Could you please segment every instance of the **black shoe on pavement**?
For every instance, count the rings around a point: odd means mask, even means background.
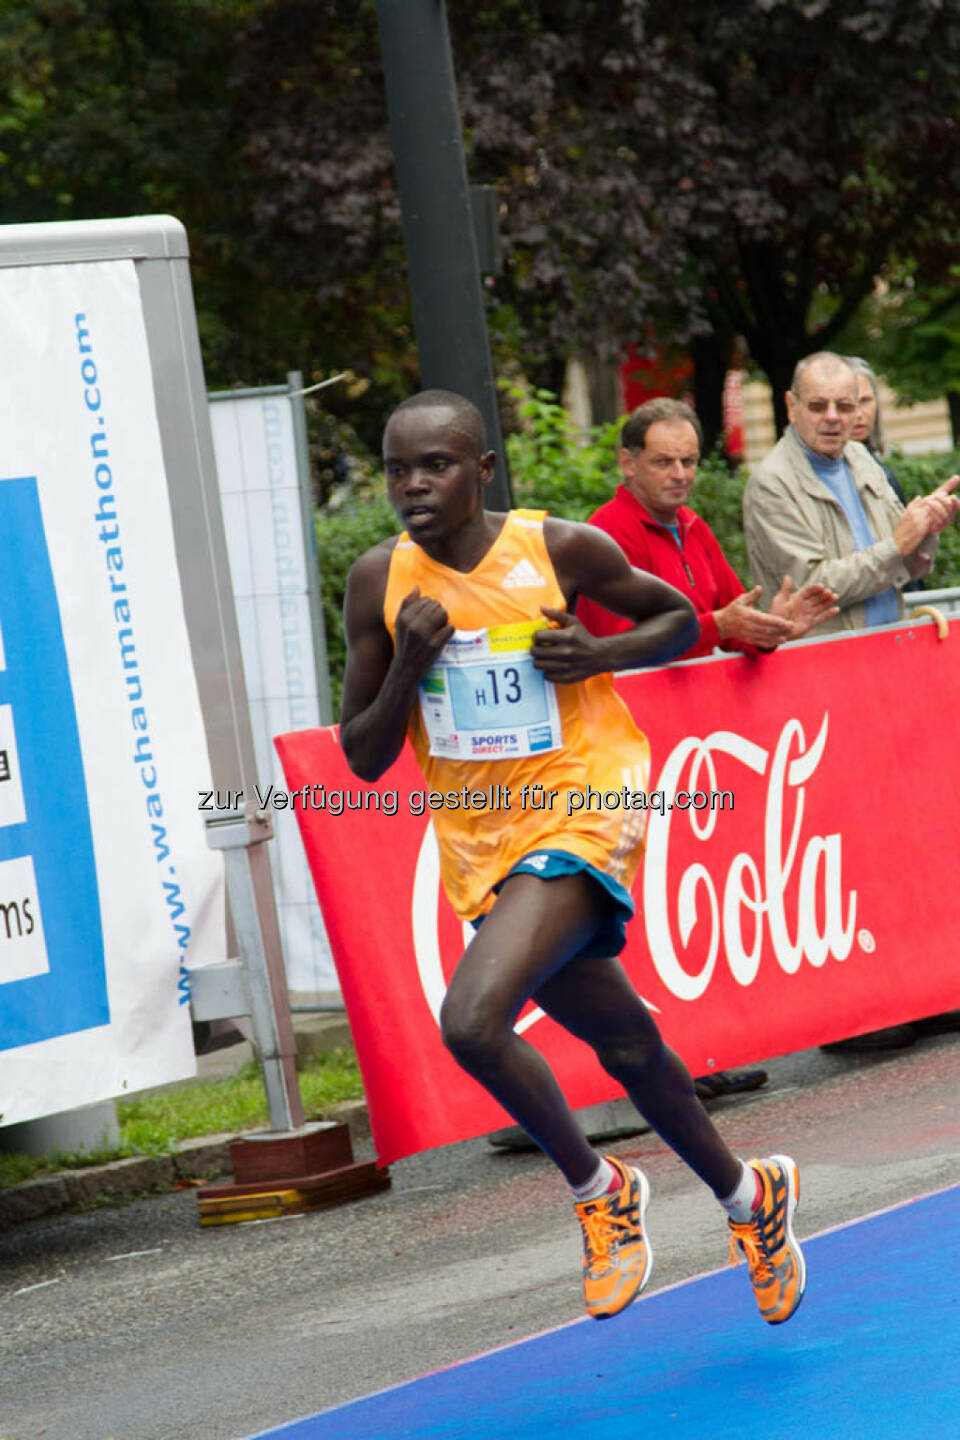
[[[750,1092],[762,1087],[768,1080],[767,1072],[759,1068],[740,1071],[720,1071],[713,1074],[695,1078],[694,1083],[698,1098],[703,1102],[729,1095]]]
[[[829,1043],[820,1046],[821,1051],[830,1054],[859,1053],[873,1053],[903,1049],[914,1045],[918,1038],[918,1032],[914,1024],[902,1024]]]

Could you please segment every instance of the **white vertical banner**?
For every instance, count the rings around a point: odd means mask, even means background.
[[[259,796],[244,796],[269,810],[276,834],[269,848],[288,987],[293,997],[336,999],[340,991],[329,943],[294,814],[276,805],[287,793],[282,769],[271,740],[274,735],[320,725],[316,647],[310,607],[306,549],[291,396],[281,391],[262,393],[212,396],[209,409],[259,781]]]
[[[0,268],[0,393],[4,397],[0,445],[0,1125],[25,1121],[193,1075],[195,1064],[186,969],[225,958],[223,860],[207,848],[197,792],[210,786],[210,765],[185,622],[138,277],[132,260]]]

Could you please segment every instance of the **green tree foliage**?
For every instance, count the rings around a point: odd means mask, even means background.
[[[268,269],[277,292],[296,315],[296,325],[314,338],[317,355],[371,378],[369,444],[378,436],[383,413],[417,386],[417,367],[379,47],[374,0],[277,0],[260,4],[257,18],[247,31],[235,83],[245,98],[238,137],[240,175],[252,202],[246,252],[257,269]]]
[[[712,412],[718,410],[723,363],[735,333],[744,334],[780,400],[797,357],[832,342],[871,290],[892,255],[922,250],[928,270],[946,263],[935,241],[951,218],[960,170],[960,12],[935,0],[705,0],[503,0],[481,4],[447,0],[472,179],[498,186],[508,266],[493,295],[490,321],[519,348],[527,373],[556,384],[559,364],[570,353],[616,352],[625,341],[655,333],[691,347],[712,376]],[[256,222],[283,256],[283,278],[370,336],[371,323],[393,345],[406,338],[402,259],[371,0],[348,7],[336,0],[277,0],[261,20],[246,156],[262,182]]]
[[[498,186],[507,264],[491,295],[490,323],[537,383],[554,380],[566,354],[613,354],[626,341],[656,336],[691,348],[712,385],[697,392],[709,429],[715,421],[724,359],[735,334],[743,334],[779,399],[798,355],[834,342],[890,263],[916,258],[918,286],[945,284],[956,255],[954,211],[960,173],[960,7],[928,0],[599,0],[447,0],[472,180]],[[2,0],[0,35],[0,222],[171,210],[188,224],[209,379],[215,383],[275,381],[279,368],[351,368],[376,382],[354,411],[369,407],[369,436],[392,399],[415,384],[416,368],[373,0]]]
[[[149,5],[123,0],[2,0],[0,31],[0,223],[98,218],[149,213],[174,213],[188,225],[202,339],[211,383],[230,382],[238,378],[229,358],[244,350],[228,304],[231,294],[243,292],[248,314],[255,309],[256,276],[239,262],[248,204],[235,182],[237,96],[231,85],[244,30],[259,0],[172,0]]]
[[[939,398],[946,391],[960,391],[960,291],[956,283],[949,287],[934,287],[924,292],[912,291],[900,297],[896,306],[886,305],[884,315],[886,324],[875,350],[878,365],[896,388],[899,398],[908,403]],[[960,265],[955,270],[956,279],[960,281]]]
[[[358,413],[412,387],[415,370],[398,232],[392,230],[393,260],[377,275],[386,253],[377,243],[365,247],[367,273],[350,261],[358,213],[377,227],[376,200],[380,179],[360,160],[330,228],[276,217],[261,163],[265,146],[291,187],[310,185],[291,137],[310,117],[303,90],[328,95],[320,126],[330,165],[339,168],[345,121],[371,133],[380,152],[387,207],[397,211],[389,180],[390,159],[372,12],[346,4],[293,7],[264,0],[0,0],[0,223],[84,219],[151,213],[174,213],[187,227],[206,375],[210,385],[276,383],[291,367],[313,372],[350,369],[384,383],[371,403],[332,390],[324,396],[331,411]],[[350,108],[358,46],[366,69],[370,115]],[[258,124],[267,105],[272,126]]]
[[[952,475],[960,473],[960,448],[952,451],[926,455],[905,455],[895,451],[885,458],[903,488],[908,501],[918,495],[928,493]],[[952,588],[960,587],[960,524],[954,522],[941,532],[934,568],[925,583],[928,589]]]
[[[316,521],[318,561],[321,584],[323,614],[334,711],[339,714],[346,653],[342,614],[347,578],[350,567],[359,556],[381,540],[400,531],[397,516],[390,503],[384,496],[373,496],[341,510],[318,514]]]
[[[734,0],[720,7],[711,1],[624,0],[615,6],[527,6],[550,20],[497,60],[503,38],[489,22],[485,65],[467,65],[462,87],[478,178],[499,180],[506,205],[515,300],[557,348],[571,334],[581,346],[644,334],[648,325],[688,344],[709,336],[722,346],[741,333],[780,398],[797,357],[830,344],[872,289],[889,259],[918,249],[941,273],[946,256],[937,239],[952,221],[960,161],[960,11],[935,0]],[[483,43],[483,30],[471,20],[471,44]]]
[[[879,296],[869,308],[860,329],[864,339],[863,352],[887,379],[903,403],[911,403],[936,399],[946,394],[949,404],[954,443],[960,445],[960,288],[960,268],[960,263],[952,268],[952,284],[922,288],[912,284]]]

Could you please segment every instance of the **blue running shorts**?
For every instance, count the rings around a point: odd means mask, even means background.
[[[621,883],[580,857],[558,849],[538,849],[525,856],[512,867],[506,876],[492,888],[498,893],[505,881],[514,875],[528,873],[547,880],[584,872],[603,889],[607,903],[605,914],[592,938],[573,958],[601,958],[618,955],[626,945],[626,925],[636,912],[632,896]],[[471,922],[475,929],[479,927],[485,916],[479,916]]]

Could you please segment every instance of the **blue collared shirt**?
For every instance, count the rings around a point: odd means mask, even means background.
[[[856,550],[864,550],[876,543],[877,538],[871,527],[849,466],[843,456],[833,459],[813,451],[800,439],[801,446],[815,473],[841,506],[850,527]],[[897,589],[891,587],[864,601],[866,626],[873,626],[899,622],[901,617]]]

